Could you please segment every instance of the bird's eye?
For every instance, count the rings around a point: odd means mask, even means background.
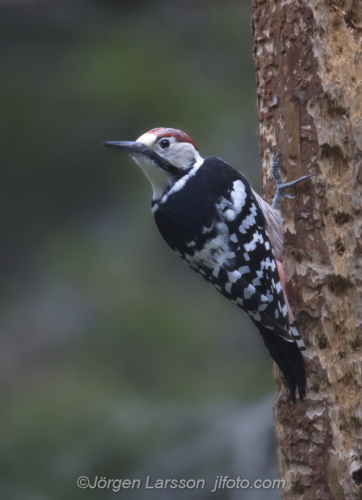
[[[161,141],[160,139],[159,146],[163,149],[167,149],[169,148],[171,144],[169,140],[167,139],[162,139]]]

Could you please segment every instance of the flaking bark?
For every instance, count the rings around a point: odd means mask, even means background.
[[[273,153],[282,152],[284,156],[282,173],[286,182],[316,171],[318,175],[293,189],[297,199],[283,201],[282,211],[285,222],[285,264],[290,302],[297,319],[297,326],[307,346],[306,358],[308,378],[307,400],[293,405],[288,401],[286,390],[277,372],[278,390],[275,408],[275,423],[278,442],[278,466],[281,477],[286,480],[284,499],[321,500],[346,500],[362,498],[362,270],[362,210],[362,1],[356,0],[252,0],[252,17],[257,85],[259,125],[259,144],[263,162],[263,195],[271,202],[274,187],[270,169]]]

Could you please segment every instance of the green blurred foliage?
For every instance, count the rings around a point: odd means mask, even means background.
[[[153,126],[181,127],[195,138],[202,154],[220,156],[244,172],[256,188],[260,179],[256,140],[255,95],[248,2],[158,1],[150,2],[80,1],[55,3],[46,0],[0,4],[1,50],[0,106],[2,111],[1,219],[0,265],[1,269],[2,325],[0,339],[0,384],[3,391],[0,436],[0,496],[7,499],[100,498],[101,492],[75,490],[75,477],[89,473],[125,478],[149,456],[165,434],[164,424],[152,416],[155,408],[170,408],[183,408],[198,408],[215,401],[252,401],[264,396],[272,387],[268,359],[249,320],[183,265],[161,241],[150,214],[150,187],[131,161],[100,147],[103,140],[134,139]],[[130,426],[112,416],[138,408]]]

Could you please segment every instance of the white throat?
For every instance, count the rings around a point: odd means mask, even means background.
[[[132,157],[139,166],[151,184],[153,191],[153,201],[160,200],[166,192],[179,190],[187,181],[190,177],[194,175],[198,169],[202,164],[204,160],[197,151],[196,161],[193,165],[192,169],[189,174],[185,175],[175,182],[172,176],[157,166],[153,161],[142,155],[132,155]]]
[[[156,200],[161,198],[165,191],[169,189],[172,184],[172,180],[171,176],[164,171],[157,167],[155,163],[147,159],[141,155],[134,155],[132,157],[139,166],[147,178],[150,182],[153,190],[153,199]]]

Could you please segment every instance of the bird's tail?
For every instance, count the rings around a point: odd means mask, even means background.
[[[290,391],[290,398],[294,403],[296,398],[296,390],[298,390],[299,399],[303,400],[306,395],[306,381],[305,364],[303,356],[300,349],[305,346],[298,333],[295,327],[291,327],[297,333],[291,332],[295,340],[288,340],[284,329],[275,322],[273,331],[264,327],[259,323],[255,323],[263,339],[265,345],[268,350],[270,355],[282,372],[288,384]],[[302,342],[303,346],[300,348],[297,342]]]
[[[301,351],[305,351],[306,349],[304,342],[301,337],[297,329],[294,325],[295,324],[291,324],[289,332],[293,337],[297,344],[300,350]]]

